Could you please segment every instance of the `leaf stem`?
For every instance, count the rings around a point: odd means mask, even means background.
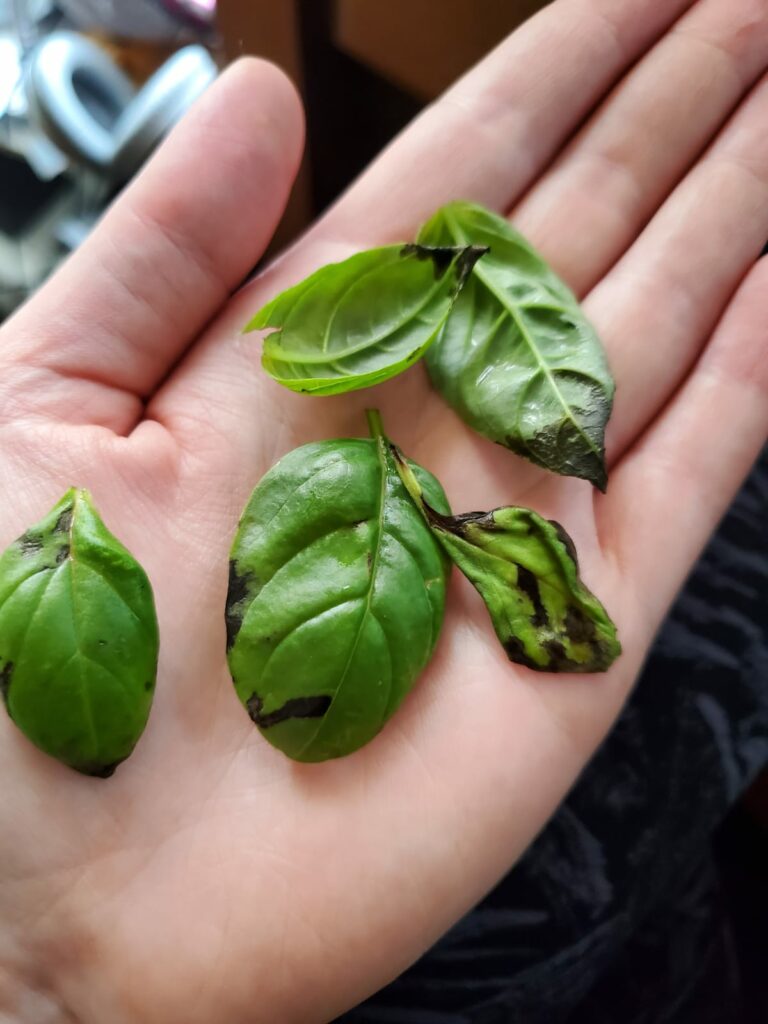
[[[405,488],[416,506],[429,523],[429,517],[426,510],[421,487],[413,471],[400,450],[396,445],[390,443],[390,448],[395,464],[396,469]]]
[[[386,437],[384,430],[382,417],[378,409],[366,409],[366,417],[371,438],[376,439],[380,438],[385,439]]]

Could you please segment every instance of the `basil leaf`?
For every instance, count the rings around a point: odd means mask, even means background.
[[[607,481],[604,457],[604,430],[611,411],[614,386],[599,339],[582,312],[574,295],[519,233],[503,218],[477,205],[457,201],[442,208],[420,229],[418,242],[436,246],[473,244],[490,247],[487,256],[476,266],[436,344],[427,353],[427,366],[435,387],[466,423],[482,434],[539,465],[558,473],[585,478],[604,491]]]
[[[246,332],[269,327],[278,328],[265,339],[261,365],[277,381],[292,390],[317,395],[328,395],[370,387],[402,372],[422,356],[443,325],[466,278],[484,250],[472,246],[434,249],[416,245],[394,245],[361,252],[342,262],[326,266],[269,302],[246,327]]]
[[[535,670],[555,672],[604,672],[621,652],[614,625],[598,599],[581,582],[574,543],[561,526],[526,508],[512,506],[454,516],[441,514],[424,497],[421,486],[396,448],[392,450],[403,482],[448,555],[479,592],[487,607],[496,633],[510,660]]]
[[[158,630],[152,594],[147,575],[131,555],[105,527],[85,490],[69,490],[47,515],[9,546],[0,558],[0,680],[8,713],[20,730],[40,749],[81,772],[106,777],[131,753],[144,728],[152,702],[158,655]]]
[[[348,754],[372,739],[394,712],[430,658],[440,630],[444,612],[447,560],[400,481],[388,443],[381,434],[373,439],[342,439],[304,445],[285,456],[261,480],[247,504],[233,544],[226,614],[229,665],[238,696],[263,735],[277,748],[298,761],[319,761]],[[434,507],[449,511],[440,484],[422,469],[412,467]]]

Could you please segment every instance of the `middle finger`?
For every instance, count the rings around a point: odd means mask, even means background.
[[[546,173],[510,213],[516,227],[527,236],[580,296],[596,284],[628,247],[768,65],[768,20],[765,5],[747,0],[700,0],[615,89]]]

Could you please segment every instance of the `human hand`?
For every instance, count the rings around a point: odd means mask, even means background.
[[[90,488],[106,523],[146,567],[155,588],[161,631],[161,670],[150,725],[131,759],[107,782],[81,777],[39,753],[3,720],[0,763],[6,784],[0,812],[0,1008],[15,1020],[185,1024],[324,1021],[400,972],[506,871],[546,821],[614,720],[673,596],[752,462],[768,430],[768,261],[752,265],[768,233],[768,80],[768,21],[765,0],[556,1],[429,109],[292,250],[229,301],[228,292],[257,260],[279,216],[298,159],[301,130],[297,100],[279,73],[260,62],[241,62],[207,95],[63,270],[3,328],[0,344],[0,466],[7,502],[0,543],[8,543],[73,484]],[[318,765],[292,764],[259,737],[236,699],[225,665],[223,613],[228,549],[239,513],[252,486],[279,456],[306,440],[363,434],[363,406],[376,403],[395,442],[442,479],[455,511],[520,502],[562,522],[579,547],[584,579],[617,621],[625,653],[605,676],[548,677],[511,665],[498,646],[479,597],[456,572],[439,651],[413,693],[377,739],[350,757]],[[368,393],[315,400],[284,391],[259,369],[259,345],[239,330],[264,301],[311,270],[366,246],[406,239],[437,206],[459,196],[504,210],[577,291],[605,344],[618,386],[608,440],[610,483],[605,497],[581,481],[553,478],[471,433],[430,389],[422,366]]]

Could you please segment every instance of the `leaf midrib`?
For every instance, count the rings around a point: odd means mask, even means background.
[[[378,514],[378,530],[375,548],[371,564],[368,592],[355,637],[337,687],[326,713],[320,720],[317,728],[310,739],[303,745],[297,756],[301,758],[308,748],[316,742],[329,718],[334,705],[344,686],[352,661],[357,650],[366,620],[371,613],[371,606],[382,546],[384,531],[384,509],[388,475],[383,438],[376,438],[377,453],[381,474]]]
[[[423,300],[393,325],[389,325],[385,332],[381,332],[370,339],[356,346],[351,346],[339,352],[327,351],[327,336],[330,331],[333,320],[337,314],[341,298],[332,312],[326,332],[321,353],[316,356],[302,354],[283,348],[281,341],[275,343],[280,345],[279,353],[265,353],[272,363],[298,363],[302,365],[332,365],[340,360],[346,359],[376,346],[401,329],[418,316],[431,301],[442,286],[442,280],[439,280],[429,291]],[[359,283],[359,279],[346,287],[344,295],[355,285]],[[283,328],[274,333],[281,337]],[[438,323],[435,332],[440,328]],[[403,358],[407,358],[407,353]]]
[[[77,655],[77,669],[80,681],[80,690],[85,719],[89,729],[93,748],[93,758],[94,762],[98,761],[99,745],[94,724],[93,711],[88,689],[83,676],[82,663],[84,655],[81,646],[78,625],[77,603],[75,581],[76,552],[75,547],[75,523],[77,515],[77,504],[81,500],[76,492],[73,498],[72,515],[68,530],[69,553],[68,558],[70,566],[70,590],[72,602],[72,611],[73,631],[75,642],[75,655]]]
[[[567,419],[571,421],[578,432],[584,439],[589,449],[600,459],[600,452],[573,414],[567,401],[564,397],[550,368],[544,359],[529,332],[517,313],[517,307],[503,290],[499,290],[479,261],[472,270],[485,287],[497,300],[507,313],[518,329],[534,358],[547,379],[561,406]],[[455,242],[465,245],[470,244],[468,239],[462,231],[450,212],[445,209],[444,216],[449,229],[453,233]]]

